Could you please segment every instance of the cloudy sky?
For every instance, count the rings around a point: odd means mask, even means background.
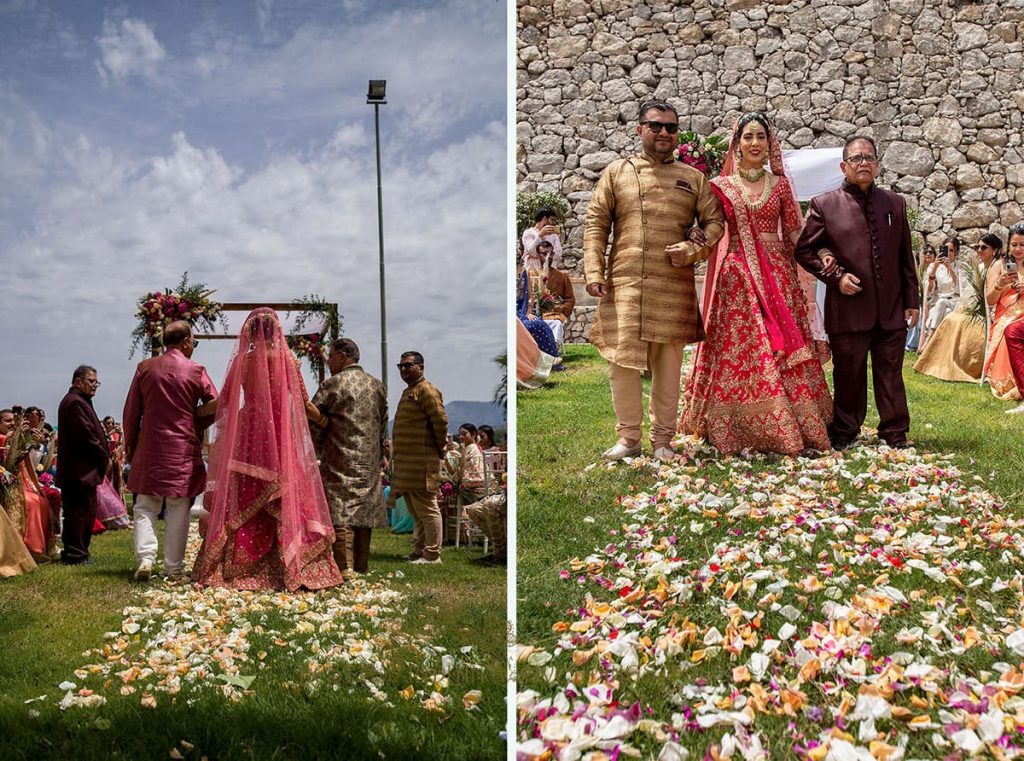
[[[381,108],[389,379],[392,412],[403,384],[394,366],[402,349],[417,348],[426,356],[427,374],[450,400],[489,400],[500,374],[491,358],[505,350],[506,332],[506,4],[500,0],[229,0],[213,3],[173,0],[104,3],[91,0],[0,0],[0,404],[40,404],[52,419],[77,363],[94,364],[103,384],[95,400],[98,413],[118,417],[138,355],[128,359],[137,300],[147,291],[176,285],[182,273],[215,288],[221,301],[288,301],[313,293],[340,304],[344,333],[360,343],[365,369],[380,375],[377,213],[373,108],[365,103],[368,78],[387,79],[388,104]],[[230,343],[204,342],[195,353],[219,386],[230,355]]]

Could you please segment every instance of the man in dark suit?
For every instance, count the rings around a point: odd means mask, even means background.
[[[91,401],[100,385],[95,369],[85,364],[75,368],[71,387],[58,407],[58,428],[60,432],[60,449],[57,462],[56,481],[61,490],[63,515],[62,549],[61,556],[62,562],[69,565],[89,562],[89,548],[97,509],[96,490],[104,478],[109,457],[109,452],[106,435]]]
[[[795,252],[797,263],[827,284],[824,318],[833,356],[834,416],[828,431],[833,447],[844,450],[858,435],[867,411],[867,355],[871,355],[875,400],[880,419],[878,436],[892,447],[906,447],[910,421],[902,373],[906,331],[918,322],[919,289],[904,198],[873,184],[879,169],[878,149],[870,137],[854,136],[846,140],[841,167],[846,179],[841,188],[813,198],[806,223]],[[826,268],[820,258],[825,248],[835,256],[837,265]]]

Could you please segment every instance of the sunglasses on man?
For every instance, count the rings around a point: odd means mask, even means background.
[[[669,134],[676,134],[680,125],[676,122],[667,123],[656,121],[641,121],[640,124],[645,125],[654,133],[658,133],[663,129]]]

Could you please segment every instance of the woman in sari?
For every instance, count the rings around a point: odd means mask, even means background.
[[[10,490],[18,486],[17,477],[6,470],[0,462],[0,579],[10,577],[33,570],[37,566],[23,541],[21,533],[8,513],[7,504],[10,498]]]
[[[790,454],[829,448],[827,428],[833,407],[808,321],[808,306],[800,284],[793,253],[803,222],[791,183],[785,174],[779,142],[764,114],[750,113],[738,120],[721,174],[710,185],[723,206],[729,226],[709,264],[704,290],[705,339],[698,347],[684,390],[684,410],[679,423],[679,431],[704,436],[720,451],[729,455],[745,449]]]
[[[193,581],[203,585],[232,587],[238,589],[317,589],[338,585],[344,581],[331,553],[335,535],[306,418],[307,397],[302,379],[275,312],[267,307],[251,311],[244,324],[216,408],[216,436],[211,449],[208,486],[203,502],[208,515],[203,543],[194,567]]]
[[[998,259],[989,270],[986,280],[986,298],[993,313],[983,373],[990,383],[993,395],[1002,400],[1015,401],[1024,397],[1024,222],[1019,222],[1010,227],[1008,237],[1008,259]],[[1024,412],[1024,403],[1007,412],[1013,414]]]
[[[114,530],[132,528],[132,523],[127,513],[120,486],[121,481],[120,472],[123,459],[123,448],[121,444],[121,435],[112,416],[107,416],[102,421],[107,438],[110,457],[105,478],[97,487],[97,509],[96,518],[100,523],[102,528]]]
[[[961,257],[960,270],[957,278],[960,284],[960,296],[954,311],[944,318],[928,341],[914,366],[914,371],[943,380],[958,382],[977,382],[981,377],[985,346],[985,330],[984,311],[978,316],[978,297],[976,290],[979,279],[983,285],[986,272],[1002,248],[1002,241],[995,235],[990,233],[983,236],[977,245],[977,259],[972,255]]]
[[[541,352],[553,357],[558,361],[559,353],[553,332],[543,319],[534,315],[531,310],[530,278],[528,272],[524,270],[521,274],[519,280],[519,291],[517,301],[517,316],[519,321],[527,330],[534,339]]]
[[[5,454],[3,464],[7,471],[15,477],[14,483],[8,488],[7,507],[9,517],[35,562],[40,563],[51,562],[57,555],[57,532],[59,505],[55,514],[54,507],[38,479],[30,457],[31,452],[38,444],[37,429],[31,429],[19,414],[14,430],[6,436],[0,436],[0,446]]]

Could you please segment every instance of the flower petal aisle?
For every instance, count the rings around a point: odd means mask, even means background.
[[[102,644],[84,654],[86,662],[61,684],[60,709],[93,708],[105,704],[109,695],[129,696],[146,710],[181,701],[191,704],[198,694],[220,693],[230,701],[241,702],[275,689],[311,697],[322,691],[348,691],[380,706],[382,719],[398,704],[418,705],[424,713],[448,721],[457,712],[478,714],[482,692],[475,688],[453,695],[449,685],[473,681],[485,669],[475,648],[467,645],[450,648],[433,641],[430,624],[411,632],[405,627],[411,588],[400,572],[362,577],[339,587],[313,592],[245,591],[160,581],[142,594],[142,603],[124,608],[120,630],[106,633]],[[198,550],[198,537],[193,537],[186,562],[191,565]]]
[[[669,465],[643,459],[593,467],[647,469],[653,487],[618,498],[621,525],[610,529],[607,543],[559,570],[564,583],[578,589],[578,605],[551,620],[551,637],[518,647],[518,758],[524,759],[709,758],[846,760],[985,757],[1008,759],[1024,756],[1024,544],[1022,525],[986,487],[984,478],[954,467],[951,457],[869,444],[818,458],[720,457],[694,440],[682,440],[680,462]]]

